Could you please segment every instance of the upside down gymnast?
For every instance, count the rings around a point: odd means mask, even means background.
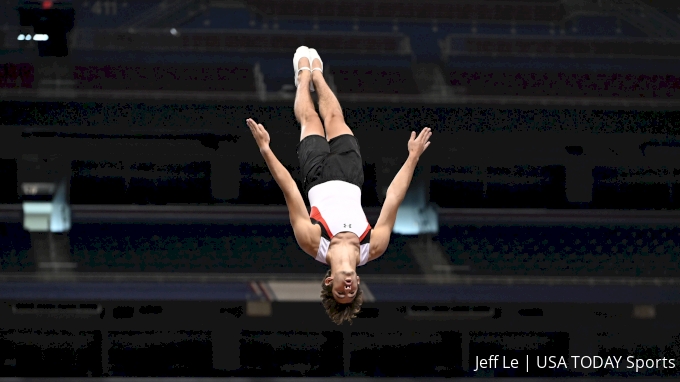
[[[293,60],[297,91],[294,106],[295,117],[302,127],[297,152],[301,170],[303,190],[308,196],[311,208],[309,213],[295,181],[270,148],[270,137],[264,126],[248,118],[246,122],[273,177],[284,194],[296,240],[301,249],[321,263],[329,265],[329,269],[322,281],[321,301],[331,320],[337,324],[352,320],[360,310],[363,301],[360,280],[356,268],[381,256],[388,246],[398,209],[406,194],[419,158],[430,144],[431,129],[426,127],[418,134],[413,130],[407,144],[408,157],[388,188],[385,200],[375,227],[370,226],[361,205],[361,189],[364,181],[363,164],[358,141],[345,122],[339,102],[323,78],[323,62],[315,49],[302,46],[296,50]],[[319,113],[317,114],[311,95],[314,90],[318,93]]]

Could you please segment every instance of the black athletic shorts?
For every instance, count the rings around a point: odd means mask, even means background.
[[[339,180],[354,184],[362,189],[364,181],[363,161],[360,153],[360,149],[357,138],[350,134],[342,134],[328,141],[320,135],[310,135],[304,138],[297,146],[297,152],[300,165],[300,170],[304,194],[306,198],[310,189],[314,186],[328,181]]]

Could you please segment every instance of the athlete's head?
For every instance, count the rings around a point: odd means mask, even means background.
[[[360,279],[355,271],[341,270],[334,272],[329,268],[322,282],[322,289],[321,293],[322,303],[327,313],[333,322],[339,325],[346,320],[351,324],[353,319],[360,310],[363,300],[362,291],[360,285]]]

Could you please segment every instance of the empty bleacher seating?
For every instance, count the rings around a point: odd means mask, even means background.
[[[30,234],[24,230],[21,223],[0,223],[0,271],[7,272],[30,271],[34,270],[34,261],[29,254],[31,246]]]
[[[324,62],[325,72],[331,74],[338,92],[378,93],[389,94],[411,94],[417,91],[411,68],[411,57],[398,54],[387,54],[383,55],[354,53],[341,54],[319,50]],[[290,54],[282,53],[281,54],[263,56],[258,62],[268,91],[275,92],[287,88],[293,90],[293,72]]]
[[[502,34],[539,35],[550,35],[549,30],[555,32],[555,28],[545,23],[509,23],[503,20],[497,21],[492,20],[488,21],[476,19],[472,24],[470,20],[450,21],[435,17],[428,19],[422,19],[407,17],[388,19],[344,18],[340,16],[331,18],[320,18],[316,16],[294,16],[278,15],[270,17],[262,17],[255,12],[242,8],[226,8],[212,7],[188,23],[181,25],[182,29],[197,29],[258,30],[320,32],[329,31],[350,33],[365,32],[396,33],[400,32],[409,36],[411,40],[419,42],[411,47],[415,50],[423,50],[418,54],[429,54],[437,57],[439,49],[436,42],[447,34],[456,33]]]
[[[659,97],[663,98],[674,97],[680,92],[680,77],[673,74],[664,75],[660,74],[647,74],[592,72],[532,70],[487,70],[483,71],[451,69],[449,73],[449,83],[469,95],[516,95],[539,96],[586,96],[609,97]]]
[[[341,67],[333,66],[332,69],[334,80],[338,93],[346,93],[359,94],[363,93],[382,94],[417,94],[418,90],[410,68],[351,67]]]
[[[413,239],[413,237],[404,235],[392,234],[389,245],[384,254],[379,258],[370,262],[358,269],[358,274],[416,274],[422,272],[415,259],[411,256],[407,245],[408,241]]]
[[[424,1],[419,2],[387,1],[361,1],[355,0],[343,2],[337,2],[306,0],[278,1],[254,0],[246,0],[247,4],[265,15],[292,16],[303,16],[351,18],[377,18],[392,19],[396,18],[413,19],[468,20],[472,19],[479,20],[554,21],[562,19],[566,13],[560,2],[556,1],[545,2],[529,1],[518,2],[514,4],[482,1],[464,2]]]
[[[423,62],[452,61],[468,58],[507,56],[513,59],[551,56],[562,57],[601,57],[610,60],[634,55],[648,57],[675,55],[674,42],[653,42],[621,38],[626,35],[642,37],[636,29],[625,22],[607,15],[584,15],[568,18],[560,1],[539,1],[503,2],[487,1],[455,3],[431,0],[407,3],[390,0],[346,3],[340,4],[307,0],[274,1],[246,0],[245,6],[234,4],[207,7],[178,27],[179,33],[172,33],[166,28],[144,30],[104,29],[94,28],[85,32],[92,35],[79,41],[91,41],[86,49],[112,52],[123,51],[149,55],[185,52],[241,57],[251,71],[258,64],[267,92],[291,91],[290,56],[297,46],[306,45],[318,49],[331,68],[338,93],[395,94],[418,94],[409,66],[414,57]],[[633,72],[604,70],[595,75],[586,70],[570,72],[502,69],[458,70],[463,64],[449,71],[449,83],[469,95],[529,95],[665,97],[674,97],[678,84],[675,75],[639,76]],[[90,63],[80,63],[76,69],[77,88],[121,89],[255,91],[255,73],[245,73],[241,79],[247,86],[232,86],[238,79],[232,76],[226,85],[212,68],[220,58],[190,60],[191,53],[181,58],[167,58],[194,64],[209,61],[204,69],[160,69],[166,65],[139,69],[135,75],[132,65],[117,71],[130,72],[136,80],[120,81],[126,74],[103,73]],[[409,60],[407,65],[385,65],[358,57],[383,54],[383,61]],[[344,62],[335,60],[332,54],[346,55]]]
[[[306,272],[315,270],[314,265],[297,246],[291,229],[285,226],[209,225],[199,224],[181,225],[121,224],[75,224],[72,229],[70,235],[74,260],[78,262],[78,269],[86,271],[137,272],[141,271],[154,272],[246,272],[250,273],[273,272]]]
[[[680,230],[674,227],[577,227],[521,226],[441,226],[438,238],[451,258],[454,264],[470,266],[472,274],[491,275],[571,276],[599,277],[604,276],[642,276],[677,277],[680,271]]]
[[[128,90],[156,90],[209,91],[232,91],[255,92],[255,82],[252,68],[248,65],[174,65],[170,64],[154,65],[103,65],[79,65],[75,67],[74,76],[77,87],[85,89]]]
[[[602,15],[596,15],[594,16],[580,16],[571,18],[564,26],[564,32],[568,35],[591,36],[609,36],[622,35],[630,36],[631,29],[626,23],[621,21],[615,17]],[[638,31],[639,34],[634,37],[646,37]]]
[[[207,203],[212,202],[211,187],[211,167],[209,161],[171,164],[131,163],[125,165],[121,162],[107,162],[85,161],[72,161],[72,173],[70,193],[70,203],[75,204],[127,204]]]
[[[28,63],[6,63],[0,65],[0,88],[32,88],[35,75],[33,65]]]
[[[432,179],[430,185],[430,200],[439,206],[445,208],[473,208],[477,207],[496,208],[557,208],[565,206],[565,168],[561,166],[491,166],[484,168],[477,166],[468,166],[450,167],[438,166],[432,166]]]
[[[162,0],[154,0],[116,1],[97,1],[77,0],[74,2],[75,14],[75,27],[113,28],[121,25],[138,15],[151,11],[157,6],[162,3]]]
[[[582,56],[593,57],[597,56],[608,57],[612,56],[680,57],[680,49],[676,49],[680,43],[675,42],[616,38],[618,39],[601,39],[591,38],[587,39],[567,38],[532,37],[515,37],[509,36],[501,38],[497,36],[472,36],[448,35],[443,44],[443,51],[445,55],[457,54],[492,55],[522,55],[555,56],[570,56],[577,57]]]
[[[680,185],[676,180],[680,170],[676,169],[656,168],[641,168],[597,166],[593,169],[593,208],[649,209],[679,208],[680,202],[672,196],[680,189]]]
[[[0,178],[4,180],[0,184],[0,203],[16,203],[19,199],[17,184],[17,170],[18,168],[16,159],[0,159]],[[8,117],[10,113],[7,113],[11,108],[7,107],[6,110],[6,114]]]
[[[69,233],[74,261],[78,263],[78,271],[113,272],[184,272],[301,273],[320,273],[320,278],[327,268],[303,252],[298,246],[290,226],[284,225],[267,225],[193,224],[185,225],[153,224],[75,224]],[[418,266],[409,256],[405,245],[406,239],[397,236],[380,260],[371,263],[360,270],[364,273],[418,273]]]
[[[148,34],[93,30],[94,38],[99,53],[85,54],[75,69],[76,87],[86,89],[195,90],[246,91],[252,92],[256,91],[255,70],[256,64],[263,75],[266,90],[274,93],[292,85],[290,54],[301,44],[317,48],[331,65],[354,65],[358,62],[373,65],[396,67],[401,69],[383,69],[401,72],[402,77],[392,84],[387,77],[380,83],[380,76],[371,80],[365,85],[379,88],[379,92],[396,93],[413,92],[414,84],[408,69],[411,51],[407,36],[397,33],[348,33],[338,32],[299,33],[288,31],[248,30],[196,31],[183,32],[176,38],[166,31],[154,30]],[[168,55],[167,62],[155,65],[100,63],[96,56],[120,50],[133,52],[138,61],[157,62]],[[192,51],[181,58],[168,56],[173,52]],[[231,63],[235,54],[243,59],[244,64]],[[216,54],[224,55],[226,64],[218,65],[220,59]],[[184,64],[169,64],[180,60]]]
[[[259,164],[241,163],[239,167],[241,175],[238,199],[239,203],[260,205],[264,203],[268,205],[285,205],[285,199],[283,193],[271,174],[266,164]],[[292,174],[297,174],[299,171],[295,168],[287,166],[288,171]],[[294,179],[300,179],[296,175]],[[300,183],[297,187],[301,187]]]
[[[201,28],[224,29],[246,29],[255,25],[251,25],[251,21],[255,22],[255,17],[251,12],[244,8],[228,8],[210,7],[199,16],[180,26],[183,28]]]
[[[680,4],[673,2],[654,2],[648,4],[667,17],[672,20],[679,21],[680,19]]]
[[[406,36],[398,33],[355,33],[351,34],[335,32],[297,33],[290,31],[250,30],[237,30],[207,31],[187,30],[175,36],[166,30],[139,30],[134,33],[114,30],[93,30],[93,46],[106,50],[132,50],[202,52],[208,51],[273,52],[294,52],[298,46],[303,45],[314,47],[327,52],[350,52],[406,54],[410,51]]]
[[[293,68],[291,64],[292,60],[292,54],[283,54],[271,55],[262,58],[259,62],[259,66],[264,78],[264,81],[268,92],[278,92],[287,87],[290,91],[294,91],[294,77]]]

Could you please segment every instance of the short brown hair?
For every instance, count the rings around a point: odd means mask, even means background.
[[[331,270],[329,269],[324,277],[322,281],[322,288],[321,293],[322,303],[328,315],[333,322],[339,325],[346,321],[352,324],[352,320],[360,310],[363,302],[362,291],[360,284],[358,285],[357,292],[353,301],[348,304],[340,304],[335,299],[332,292],[332,284],[328,285],[325,284],[325,279],[331,276]]]

